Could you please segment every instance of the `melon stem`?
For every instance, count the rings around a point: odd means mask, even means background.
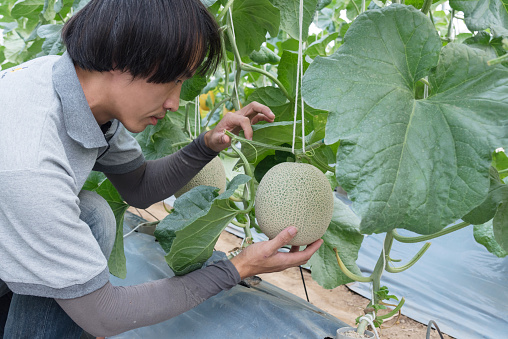
[[[245,185],[249,185],[248,187],[250,195],[250,199],[249,199],[247,208],[239,212],[240,213],[248,214],[252,209],[254,204],[255,198],[255,193],[256,191],[253,178],[254,176],[252,169],[249,163],[244,155],[234,144],[236,141],[235,135],[227,131],[224,132],[231,137],[231,146],[234,151],[239,155],[242,160],[244,169],[246,174],[251,177],[250,181]]]

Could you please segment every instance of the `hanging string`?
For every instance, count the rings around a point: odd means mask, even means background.
[[[292,150],[293,154],[295,152],[296,134],[296,128],[298,109],[298,103],[299,87],[301,84],[301,79],[303,76],[303,43],[302,39],[303,31],[303,0],[300,0],[299,13],[299,44],[298,57],[297,68],[296,91],[295,101],[294,118],[293,133]],[[301,106],[302,128],[302,150],[305,154],[305,137],[304,114],[303,97],[301,97]]]
[[[198,135],[198,131],[199,115],[199,97],[198,95],[195,99],[195,120],[194,137],[195,139]]]
[[[366,320],[372,328],[374,332],[376,339],[379,339],[379,337],[375,326],[373,322],[374,318],[371,314],[367,314],[363,316],[359,319],[360,323],[362,320]]]

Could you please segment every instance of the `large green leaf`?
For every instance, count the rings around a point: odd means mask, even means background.
[[[491,29],[495,36],[508,36],[508,2],[505,0],[449,0],[450,6],[456,10],[464,12],[465,23],[470,31],[480,31],[489,28]]]
[[[301,14],[299,10],[300,6],[300,0],[273,0],[273,5],[280,10],[280,21],[281,29],[288,33],[292,37],[295,39],[299,39],[299,31],[300,15],[303,15],[302,36],[302,40],[305,40],[308,34],[309,27],[313,20],[314,14],[317,8],[318,0],[303,0],[303,14]]]
[[[475,225],[473,234],[476,241],[480,244],[484,246],[490,252],[500,258],[506,257],[508,254],[508,252],[504,250],[496,240],[494,235],[493,226],[493,221],[491,220],[486,223],[481,225]]]
[[[341,140],[337,156],[337,178],[354,202],[354,208],[362,217],[361,230],[366,233],[385,232],[395,228],[403,228],[422,234],[428,234],[438,231],[466,214],[484,200],[489,188],[489,168],[493,150],[507,143],[508,133],[506,114],[508,110],[508,70],[504,67],[488,67],[485,52],[462,45],[449,44],[441,51],[441,42],[430,20],[414,8],[401,5],[392,5],[378,10],[370,10],[359,16],[351,26],[345,37],[345,42],[331,57],[323,58],[317,57],[305,74],[303,91],[305,99],[310,105],[330,111],[327,124],[325,141],[328,145]],[[415,100],[416,82],[428,75],[431,88],[429,97],[422,100]]]
[[[248,56],[253,50],[259,50],[262,43],[265,42],[267,31],[273,37],[277,36],[279,28],[280,17],[279,10],[271,4],[269,0],[236,0],[234,3],[232,13],[236,43],[239,51],[242,56]]]
[[[312,257],[309,261],[311,268],[313,279],[317,281],[322,287],[330,289],[353,281],[345,275],[338,266],[337,260],[333,248],[337,248],[341,260],[350,271],[361,276],[361,272],[356,263],[363,238],[359,230],[360,219],[350,208],[335,196],[334,205],[334,209],[331,223],[323,237],[324,243]]]
[[[167,254],[164,258],[176,275],[183,275],[201,267],[212,254],[214,246],[223,230],[238,213],[238,209],[230,207],[228,199],[239,186],[252,179],[248,176],[239,173],[229,184],[225,192],[217,196],[218,189],[207,186],[198,186],[183,195],[175,201],[173,212],[163,219],[157,227],[155,235],[160,244]]]
[[[125,213],[129,206],[129,205],[125,203],[120,195],[110,181],[106,179],[95,191],[107,201],[115,216],[116,222],[116,237],[112,251],[108,261],[109,272],[118,278],[125,279],[127,271],[126,264],[126,258],[124,253],[123,230]]]

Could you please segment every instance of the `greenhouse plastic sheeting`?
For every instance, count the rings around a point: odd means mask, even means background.
[[[385,272],[381,280],[381,285],[387,286],[391,294],[399,297],[405,297],[406,301],[402,309],[403,314],[427,325],[433,319],[443,332],[460,339],[495,338],[508,338],[508,257],[500,259],[474,241],[472,225],[456,232],[431,240],[432,245],[418,262],[406,271],[394,274]],[[366,275],[371,273],[380,254],[385,234],[377,234],[366,237],[362,245],[357,263],[362,272]],[[404,244],[395,241],[389,257],[403,260],[399,263],[392,263],[392,266],[400,266],[412,258],[424,243]],[[371,284],[356,283],[349,287],[354,291],[366,297],[371,298]],[[405,230],[397,230],[402,236],[411,236],[416,234]]]
[[[262,280],[260,284],[248,286],[238,285],[227,291],[222,292],[183,314],[162,323],[129,331],[110,338],[145,338],[153,339],[164,338],[205,338],[209,339],[248,338],[316,338],[335,337],[336,329],[348,325],[302,299]],[[121,279],[111,276],[111,284],[119,286],[133,285],[174,275],[164,260],[164,252],[153,236],[140,233],[134,233],[124,239],[125,252],[127,260],[127,279]],[[125,219],[125,233],[144,220],[127,212]],[[218,251],[215,255],[222,254]]]

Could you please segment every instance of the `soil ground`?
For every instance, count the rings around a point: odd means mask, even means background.
[[[358,316],[363,315],[363,310],[369,302],[369,300],[358,294],[350,290],[347,286],[343,285],[330,290],[322,288],[319,284],[312,279],[311,274],[308,270],[302,270],[309,300],[311,304],[334,316],[351,326],[355,326],[355,320]],[[427,326],[402,315],[399,319],[393,318],[385,322],[378,333],[382,339],[400,339],[415,338],[422,339],[426,338]],[[307,300],[299,268],[291,268],[282,272],[265,274],[258,275],[260,278],[301,298]],[[145,210],[139,210],[131,207],[129,211],[140,216],[149,221],[159,219],[163,219],[167,214],[162,203],[158,203]],[[218,241],[215,248],[226,253],[241,245],[241,239],[234,235],[227,232],[223,232]],[[440,338],[439,334],[433,328],[430,338]],[[444,334],[443,337],[449,339],[453,337]]]

